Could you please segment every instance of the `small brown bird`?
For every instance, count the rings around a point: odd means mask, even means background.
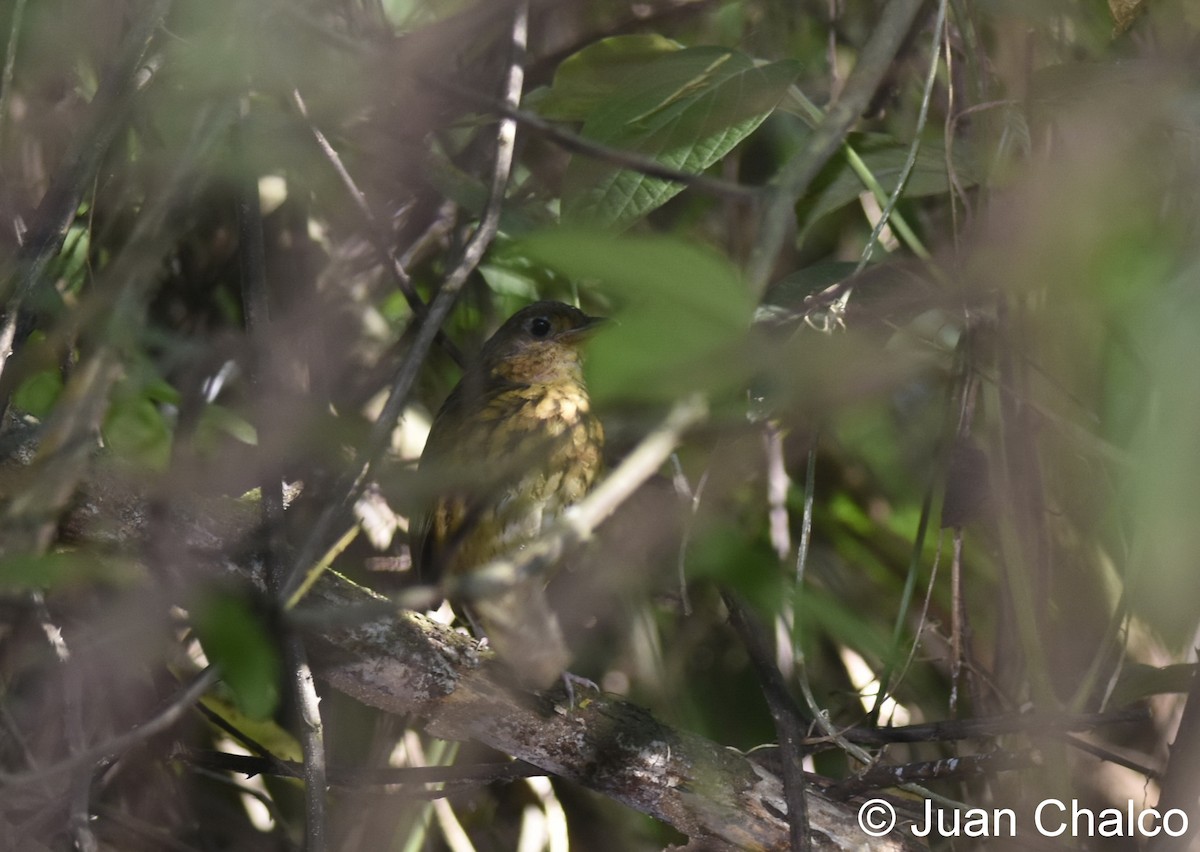
[[[581,368],[580,347],[601,320],[560,302],[541,301],[516,312],[485,344],[477,362],[469,368],[436,415],[419,467],[439,483],[440,494],[415,528],[416,560],[423,577],[464,575],[495,558],[514,552],[537,537],[563,509],[585,497],[600,469],[604,430],[592,411]],[[471,600],[466,611],[526,687],[544,689],[565,671],[569,657],[558,622],[545,597],[543,580],[529,579],[496,594]]]

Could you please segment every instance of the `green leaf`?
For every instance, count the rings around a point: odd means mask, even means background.
[[[796,271],[773,283],[763,297],[764,305],[774,306],[795,311],[803,310],[806,305],[806,299],[852,276],[857,268],[857,263],[842,261],[830,261],[816,264]]]
[[[1162,667],[1156,667],[1138,663],[1127,663],[1123,669],[1110,701],[1111,706],[1120,707],[1157,695],[1188,692],[1197,674],[1197,664],[1175,664]]]
[[[862,180],[855,174],[844,156],[834,158],[818,177],[798,208],[798,222],[810,223],[856,200],[865,189]],[[847,140],[888,195],[893,192],[908,156],[911,144],[883,134],[852,134]],[[904,189],[904,197],[918,197],[941,194],[950,191],[945,148],[939,142],[924,140]],[[975,170],[960,152],[954,159],[954,166],[962,187],[973,186],[977,181]]]
[[[160,378],[152,377],[143,385],[141,392],[146,398],[156,403],[165,403],[176,406],[180,404],[182,398],[180,394],[172,385]]]
[[[786,590],[777,558],[764,539],[750,538],[731,524],[718,524],[706,531],[688,552],[687,574],[690,580],[711,580],[731,588],[748,601],[760,613],[777,614],[785,598]]]
[[[428,159],[424,177],[441,193],[474,215],[482,215],[489,195],[489,189],[483,182],[458,168],[440,152],[434,151]],[[517,203],[514,199],[513,203],[505,204],[501,213],[499,227],[503,234],[519,235],[543,227],[553,219],[548,212],[533,205]]]
[[[164,470],[168,464],[172,439],[171,429],[156,405],[148,396],[139,395],[128,397],[119,397],[113,401],[102,428],[102,433],[106,446],[117,455],[157,470]]]
[[[802,633],[811,637],[824,637],[857,650],[870,659],[878,660],[885,659],[890,652],[890,641],[878,622],[871,622],[860,608],[849,604],[842,598],[822,588],[806,586],[795,596],[795,617]]]
[[[231,690],[218,688],[203,696],[200,703],[215,715],[262,746],[272,755],[280,759],[298,762],[303,760],[302,746],[293,735],[272,718],[250,718],[231,698]],[[214,725],[215,729],[220,730],[219,726]]]
[[[513,295],[529,300],[535,300],[538,296],[537,282],[523,270],[497,263],[483,263],[478,268],[480,274],[494,293]]]
[[[69,292],[78,293],[85,283],[89,260],[90,244],[90,228],[85,222],[71,225],[68,229],[60,259],[59,276],[63,279]],[[86,211],[82,209],[76,212],[80,216],[86,216]]]
[[[49,414],[63,390],[63,381],[59,369],[49,369],[35,373],[19,385],[13,397],[13,405],[39,418],[43,418]]]
[[[192,622],[207,659],[219,668],[223,680],[233,694],[239,709],[252,719],[264,719],[272,715],[278,703],[281,668],[275,644],[244,598],[217,593],[195,607]]]
[[[39,555],[29,554],[15,554],[0,560],[0,589],[11,590],[48,589],[89,582],[120,584],[131,582],[139,576],[139,570],[128,562],[112,558],[99,558],[94,555],[75,551],[59,551]]]
[[[598,282],[624,306],[613,324],[588,345],[589,385],[594,396],[668,400],[690,390],[713,390],[744,379],[742,359],[733,356],[744,337],[753,309],[753,302],[732,266],[717,253],[672,238],[620,236],[601,232],[564,230],[544,232],[519,243],[516,250],[570,277]]]
[[[254,425],[229,408],[218,404],[208,404],[202,411],[197,425],[196,444],[204,452],[215,452],[221,445],[221,437],[228,436],[242,443],[252,446],[257,445],[257,433]]]
[[[531,105],[545,118],[561,121],[584,121],[608,98],[647,78],[647,65],[682,48],[679,43],[656,34],[636,34],[611,37],[592,44],[563,61],[556,71],[552,87],[537,94]]]
[[[669,167],[697,174],[712,166],[750,134],[773,111],[798,73],[798,64],[788,61],[759,66],[748,56],[725,48],[702,47],[675,51],[646,64],[635,86],[622,88],[600,101],[585,123],[580,134],[604,145],[648,156]],[[621,168],[595,157],[573,156],[564,180],[563,219],[566,223],[618,227],[625,226],[666,202],[683,189],[681,184]]]

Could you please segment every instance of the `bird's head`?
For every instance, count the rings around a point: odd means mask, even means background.
[[[523,384],[551,384],[563,381],[581,382],[580,346],[604,320],[586,315],[578,309],[560,302],[542,301],[526,307],[511,316],[486,343],[481,354],[482,366],[487,376]]]

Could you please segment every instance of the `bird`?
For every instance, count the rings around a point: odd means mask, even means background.
[[[564,510],[587,495],[601,470],[604,430],[592,407],[582,372],[581,347],[604,320],[557,301],[539,301],[516,312],[489,338],[435,416],[417,470],[432,483],[434,496],[416,523],[414,558],[422,578],[463,578],[495,558],[513,554],[537,538]],[[559,623],[546,597],[544,578],[523,577],[501,591],[454,602],[524,687],[541,691],[565,673],[570,657]]]

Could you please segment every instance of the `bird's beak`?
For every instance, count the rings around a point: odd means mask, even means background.
[[[565,332],[559,335],[559,339],[569,342],[582,341],[587,339],[599,329],[607,325],[611,322],[608,318],[602,317],[588,316],[583,325]]]

